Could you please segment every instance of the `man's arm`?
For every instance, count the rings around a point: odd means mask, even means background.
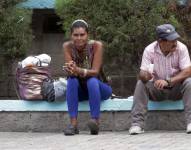
[[[187,78],[191,76],[191,67],[188,67],[184,69],[175,76],[170,79],[172,81],[170,81],[172,86],[176,84],[177,83],[179,83],[183,81]]]
[[[153,55],[152,56],[153,50],[151,49],[155,48],[151,45],[150,45],[146,47],[143,53],[141,65],[140,69],[140,73],[139,73],[138,77],[141,81],[145,83],[150,80],[152,79],[153,75],[152,76],[153,68],[151,72],[150,69],[149,69],[152,63],[153,66],[152,58],[153,59],[152,57]]]
[[[179,67],[181,68],[181,72],[180,72],[175,76],[170,79],[171,80],[171,84],[172,86],[177,83],[179,83],[183,81],[187,78],[191,76],[191,65],[190,58],[187,47],[183,44],[180,44],[180,49],[181,47],[180,51],[179,62]]]
[[[140,80],[145,83],[152,79],[152,74],[147,71],[141,70],[140,69],[139,78]]]
[[[170,86],[168,87],[173,87],[174,85],[183,81],[187,78],[191,76],[191,67],[188,67],[184,69],[175,76],[171,78],[167,81],[168,80],[156,80],[154,83],[154,85],[156,88],[161,90],[164,89],[164,88]]]

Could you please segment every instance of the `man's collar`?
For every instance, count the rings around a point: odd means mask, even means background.
[[[157,43],[155,47],[155,52],[160,54],[163,55],[163,54],[160,48],[158,40]]]

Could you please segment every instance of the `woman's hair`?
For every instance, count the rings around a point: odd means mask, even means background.
[[[87,22],[81,19],[77,19],[79,20],[76,20],[72,23],[71,28],[71,34],[75,28],[80,28],[80,27],[85,29],[85,30],[88,34],[88,30],[89,31]]]

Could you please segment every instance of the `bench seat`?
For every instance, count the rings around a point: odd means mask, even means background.
[[[67,110],[67,105],[66,101],[58,102],[36,101],[12,100],[0,100],[0,132],[12,132],[10,131],[18,132],[22,131],[23,132],[60,132],[70,123],[69,118]],[[146,121],[145,130],[180,130],[185,129],[185,122],[183,109],[183,105],[182,101],[169,101],[157,102],[149,101],[148,106],[149,112]],[[130,113],[133,102],[131,97],[125,99],[111,99],[101,102],[101,112],[102,110],[100,121],[101,123],[100,130],[109,131],[117,131],[128,130],[131,124],[131,115]],[[84,101],[79,103],[79,113],[78,118],[79,126],[80,130],[87,130],[87,122],[90,118],[88,101]]]
[[[16,100],[0,100],[0,111],[67,111],[67,105],[66,101],[58,102],[37,101],[32,101]],[[132,97],[130,97],[126,99],[111,99],[104,101],[102,101],[101,106],[101,111],[130,111],[133,103]],[[157,102],[149,101],[148,106],[148,110],[182,110],[184,109],[182,101],[167,101]],[[88,101],[84,101],[79,103],[79,111],[89,111],[89,106]]]

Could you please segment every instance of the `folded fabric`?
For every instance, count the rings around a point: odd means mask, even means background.
[[[51,57],[49,55],[45,54],[39,54],[41,55],[33,56],[29,56],[22,61],[21,64],[22,68],[28,67],[39,66],[46,67],[44,66],[49,66],[49,65],[51,61]]]

